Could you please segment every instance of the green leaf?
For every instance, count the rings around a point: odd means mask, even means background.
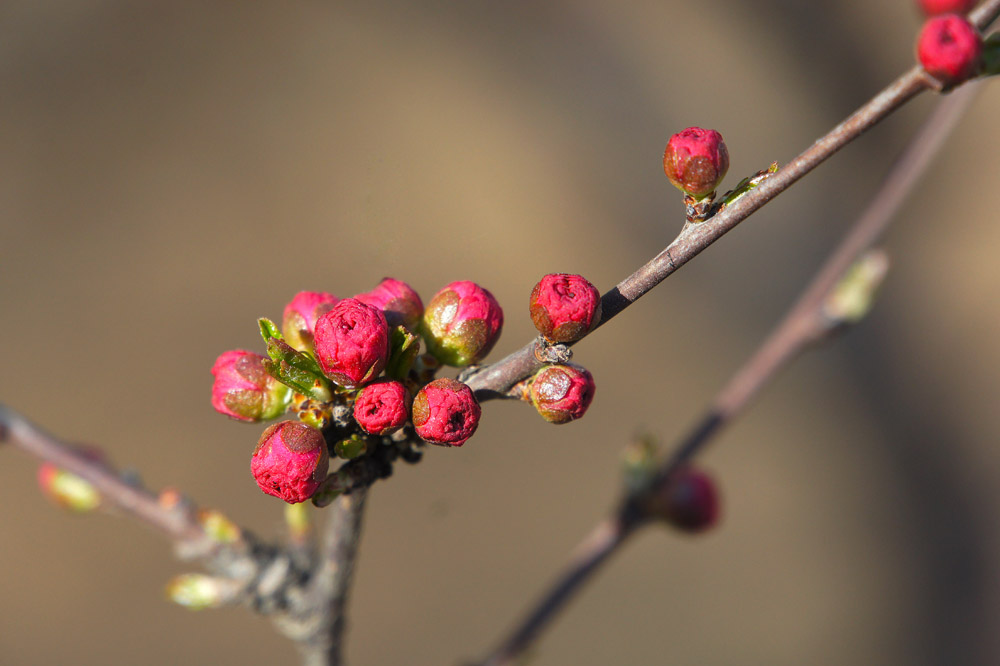
[[[983,43],[983,67],[981,71],[981,76],[990,76],[1000,74],[1000,33],[995,32],[987,37]]]
[[[388,377],[399,380],[405,379],[417,357],[420,350],[420,338],[402,326],[396,326],[390,332],[390,353],[385,372]]]
[[[753,189],[766,178],[777,171],[779,167],[777,162],[773,162],[766,170],[759,171],[754,176],[743,178],[734,189],[726,193],[723,197],[719,207],[720,210],[726,206],[731,204],[738,199]]]
[[[259,318],[258,323],[262,337],[266,343],[272,339],[284,340],[280,330],[274,322],[267,318]]]

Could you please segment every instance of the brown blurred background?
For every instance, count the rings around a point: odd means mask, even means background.
[[[209,407],[210,364],[226,348],[261,348],[254,318],[275,316],[298,289],[328,290],[342,297],[369,289],[386,274],[410,281],[426,298],[452,279],[474,279],[493,291],[508,313],[496,359],[531,339],[526,294],[544,272],[580,272],[605,291],[664,246],[680,228],[680,199],[660,170],[668,135],[692,124],[720,129],[733,155],[727,186],[775,160],[786,162],[909,65],[918,19],[909,0],[869,3],[793,0],[662,2],[245,2],[8,0],[0,5],[0,341],[0,399],[64,438],[102,445],[118,465],[138,469],[151,488],[174,484],[265,536],[281,534],[281,505],[255,488],[247,462],[261,427],[227,421]],[[1000,662],[1000,419],[1000,315],[995,208],[998,86],[987,88],[887,241],[894,265],[877,309],[857,331],[795,364],[703,459],[724,486],[725,514],[721,529],[694,540],[652,528],[630,543],[538,644],[535,664],[983,664]],[[430,450],[421,465],[401,468],[371,496],[350,618],[348,657],[352,664],[452,664],[481,654],[507,630],[615,497],[620,450],[640,428],[672,441],[767,331],[874,190],[891,160],[934,102],[926,95],[849,147],[575,350],[598,380],[597,398],[585,421],[554,428],[519,404],[488,404],[479,433],[462,450]],[[70,516],[49,505],[35,489],[35,462],[12,450],[0,452],[3,535],[0,544],[0,662],[7,664],[295,663],[295,650],[264,621],[241,609],[191,614],[162,600],[164,583],[185,569],[158,535],[122,518]]]

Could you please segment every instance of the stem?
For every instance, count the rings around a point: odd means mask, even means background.
[[[812,343],[823,338],[830,328],[822,313],[824,303],[847,269],[884,231],[978,91],[979,85],[971,85],[947,98],[938,106],[902,155],[898,158],[875,198],[859,218],[784,318],[717,395],[702,418],[657,471],[655,481],[645,493],[655,493],[677,468],[692,458],[744,409],[784,366]],[[577,548],[584,556],[574,556],[555,582],[509,636],[480,666],[501,666],[512,663],[539,635],[599,568],[643,521],[639,507],[647,494],[624,498],[617,519],[601,522]]]
[[[685,225],[678,237],[651,260],[602,296],[602,318],[591,332],[621,312],[706,248],[854,139],[879,122],[907,101],[928,88],[939,88],[940,84],[917,65],[901,76],[792,161],[764,180],[754,189],[703,222]],[[536,357],[537,339],[497,362],[483,367],[466,377],[465,381],[475,392],[480,401],[503,397],[512,385],[536,372],[543,364]],[[969,15],[970,21],[983,31],[1000,13],[1000,0],[990,0]]]
[[[362,487],[348,494],[340,496],[330,508],[326,533],[321,544],[319,561],[312,581],[306,590],[307,600],[306,606],[307,612],[316,614],[317,620],[313,625],[313,630],[299,642],[304,664],[308,666],[341,666],[344,662],[342,651],[344,630],[346,626],[346,608],[360,540],[363,514],[368,488]]]

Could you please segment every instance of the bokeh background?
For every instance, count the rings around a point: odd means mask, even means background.
[[[266,537],[281,535],[281,505],[257,490],[246,464],[261,427],[227,421],[209,407],[210,365],[226,348],[262,349],[254,318],[276,316],[298,289],[364,292],[386,274],[407,280],[426,297],[451,280],[474,279],[494,292],[508,316],[494,359],[531,339],[526,294],[546,272],[580,272],[605,291],[668,243],[682,225],[679,195],[664,179],[659,161],[668,135],[693,124],[722,130],[733,158],[728,185],[776,160],[784,163],[909,66],[919,19],[909,0],[864,3],[815,0],[409,2],[401,0],[258,2],[7,0],[0,8],[0,399],[63,438],[102,445],[118,465],[137,469],[151,488],[174,485]],[[627,546],[538,644],[532,664],[985,664],[1000,661],[1000,419],[1000,309],[996,201],[999,88],[984,91],[886,242],[895,265],[870,319],[833,345],[803,357],[703,457],[726,495],[722,528],[696,539],[650,528]],[[849,147],[575,349],[599,382],[596,400],[584,421],[553,428],[519,403],[488,404],[477,436],[460,450],[435,449],[376,488],[370,499],[350,617],[348,657],[353,664],[453,664],[482,654],[506,632],[616,495],[620,449],[639,430],[673,441],[766,333],[876,188],[884,171],[935,101],[925,95]],[[46,503],[34,485],[35,462],[15,450],[0,451],[0,660],[5,664],[295,663],[295,650],[263,620],[242,609],[190,613],[163,600],[163,584],[186,569],[158,535],[124,518],[68,515]]]

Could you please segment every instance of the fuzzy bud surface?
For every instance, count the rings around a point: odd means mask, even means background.
[[[389,327],[381,310],[351,298],[340,301],[317,321],[315,332],[315,355],[324,374],[337,384],[347,388],[356,388],[375,378],[385,367],[389,353]]]
[[[681,190],[697,199],[701,199],[713,193],[728,171],[729,165],[729,154],[721,134],[714,130],[691,127],[671,136],[665,151],[663,160],[664,170],[671,183]]]
[[[266,359],[261,355],[243,350],[231,350],[220,355],[214,364],[211,371],[215,379],[212,388],[212,405],[218,412],[235,419],[250,422],[274,418],[283,413],[291,398],[291,389],[277,381],[267,373],[263,364]]]
[[[975,27],[962,16],[955,14],[946,14],[928,19],[921,30],[917,43],[917,55],[921,64],[927,72],[947,85],[954,85],[962,82],[976,74],[982,64],[982,39]]]
[[[363,388],[359,393],[354,404],[354,417],[363,430],[374,435],[387,435],[400,429],[408,421],[410,402],[409,393],[401,382],[393,380],[386,380],[372,383]]]
[[[545,276],[536,284],[531,293],[529,303],[530,316],[537,330],[549,341],[559,343],[571,342],[582,338],[600,318],[601,306],[601,295],[591,283],[581,276],[572,274],[550,274]]]
[[[461,446],[473,435],[477,428],[481,414],[481,409],[471,389],[465,384],[452,379],[442,378],[430,382],[419,391],[413,402],[413,421],[417,434],[427,442],[447,446]]]
[[[269,426],[262,434],[251,458],[251,471],[262,491],[290,503],[298,503],[309,499],[326,477],[329,465],[329,456],[323,435],[317,430],[300,422],[286,421]]]
[[[695,533],[705,531],[716,524],[719,514],[719,498],[716,484],[709,475],[698,469],[688,467],[679,469],[659,490],[651,500],[649,507],[651,514],[684,531]]]
[[[977,0],[919,0],[919,4],[926,15],[931,16],[949,13],[967,14],[976,4]]]
[[[424,311],[423,303],[416,291],[405,282],[391,278],[384,278],[372,291],[357,295],[356,299],[366,304],[382,310],[390,327],[403,326],[414,332],[419,324]]]
[[[596,388],[594,380],[590,372],[581,367],[573,365],[551,365],[539,370],[531,381],[529,389],[530,399],[539,414],[547,421],[558,424],[566,423],[582,417],[592,402]]]
[[[503,313],[499,304],[489,291],[470,281],[457,281],[446,286],[435,295],[428,305],[423,317],[423,333],[429,352],[444,364],[461,367],[477,362],[486,356],[499,338],[503,324]]]
[[[298,293],[284,309],[282,324],[282,332],[287,343],[299,351],[311,351],[313,347],[314,330],[318,319],[332,308],[340,300],[333,295],[325,292],[302,291]]]

